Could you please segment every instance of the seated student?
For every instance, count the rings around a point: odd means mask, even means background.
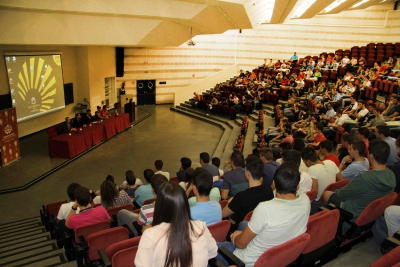
[[[94,197],[93,202],[95,204],[101,204],[101,190],[97,190],[95,193],[96,196]],[[107,181],[108,181],[115,185],[116,190],[119,191],[120,189],[120,187],[119,186],[115,184],[115,180],[113,176],[111,175],[107,175],[106,179],[104,180]]]
[[[132,200],[124,190],[122,191],[118,191],[115,187],[115,185],[108,181],[104,181],[101,186],[100,192],[101,198],[101,203],[104,208],[108,210],[109,209],[129,204],[133,205],[132,204]]]
[[[95,208],[91,207],[90,201],[91,195],[89,189],[82,187],[78,187],[75,191],[74,196],[75,198],[75,202],[71,208],[70,212],[67,217],[65,225],[69,228],[75,230],[80,227],[83,226],[99,222],[106,220],[110,220],[110,216],[104,208],[103,206],[99,206]],[[76,212],[79,207],[80,211],[78,215]]]
[[[144,230],[152,224],[154,212],[155,202],[147,205],[141,206],[139,214],[134,212],[123,209],[119,211],[117,216],[118,220],[118,225],[120,226],[125,224],[137,235],[138,235],[137,231],[132,223],[137,221],[140,226],[143,226]],[[153,197],[157,199],[157,194],[160,187],[163,183],[168,182],[165,176],[158,174],[153,176],[150,183],[152,190]]]
[[[140,184],[137,184],[137,179],[132,171],[126,173],[126,184],[124,188],[125,192],[131,197],[134,197],[135,192]]]
[[[200,155],[200,163],[204,169],[205,169],[211,173],[213,177],[215,176],[219,176],[219,171],[217,167],[210,164],[210,157],[208,153],[206,152],[202,152]]]
[[[350,222],[354,222],[365,208],[373,201],[389,194],[393,191],[396,185],[395,177],[392,171],[386,167],[386,162],[390,152],[389,146],[385,141],[377,139],[370,142],[369,153],[368,158],[372,168],[371,170],[359,174],[348,184],[339,190],[334,192],[328,191],[324,192],[323,199],[327,200],[327,204],[331,203],[352,213],[354,215]],[[343,225],[343,231],[347,231],[351,226],[345,222]]]
[[[163,162],[162,160],[156,160],[154,164],[154,174],[160,174],[165,176],[168,180],[170,179],[170,175],[169,172],[165,172],[163,170],[162,172]]]
[[[187,168],[191,167],[192,162],[189,158],[183,157],[180,159],[181,165],[180,169],[176,174],[176,175],[179,181],[182,182],[184,180],[186,169],[189,169]]]
[[[158,196],[154,211],[153,226],[144,231],[140,241],[134,264],[137,267],[182,266],[202,267],[207,266],[208,260],[217,256],[217,246],[215,241],[204,222],[191,220],[190,211],[186,196],[183,189],[178,185],[174,183],[163,183],[158,192]]]
[[[343,158],[341,164],[340,162],[339,168],[340,172],[336,176],[337,181],[347,178],[349,178],[351,182],[355,177],[361,173],[368,171],[370,165],[368,159],[364,157],[364,154],[366,149],[365,142],[359,140],[351,142],[349,149],[349,155]],[[346,167],[347,163],[351,164]]]
[[[282,153],[282,163],[291,161],[295,163],[299,168],[300,176],[300,180],[299,185],[298,192],[301,192],[306,193],[312,190],[312,179],[308,172],[302,171],[301,170],[301,163],[303,162],[301,158],[301,154],[299,151],[293,150],[289,150]]]
[[[319,200],[323,192],[328,185],[332,183],[336,182],[336,175],[339,171],[335,163],[329,160],[325,161],[319,160],[317,153],[314,148],[310,147],[306,147],[301,151],[301,155],[302,159],[308,168],[308,172],[312,179],[312,190],[318,190],[318,194],[316,200]]]
[[[191,191],[191,187],[193,183],[193,177],[194,171],[192,167],[186,169],[185,176],[183,180],[184,181],[179,182],[179,184],[187,193],[187,195],[189,195]]]
[[[284,143],[280,143],[279,146],[280,152],[280,156],[282,156],[283,152],[293,149],[292,144],[287,142],[282,142]],[[277,163],[281,164],[282,158],[279,158],[277,159],[276,160]]]
[[[213,182],[213,178],[211,174],[206,170],[202,168],[197,168],[194,172],[192,189],[195,195],[196,199],[196,204],[190,207],[190,212],[192,220],[199,220],[205,222],[207,226],[211,225],[218,222],[222,220],[222,215],[221,206],[218,202],[214,201],[210,201],[210,193],[212,188]]]
[[[224,176],[223,183],[221,190],[221,195],[222,199],[228,199],[234,196],[235,194],[248,188],[248,184],[246,179],[244,175],[244,168],[243,170],[244,163],[244,159],[243,154],[239,151],[234,151],[228,160],[232,167],[232,170],[225,172]]]
[[[325,157],[321,161],[330,160],[336,164],[336,166],[339,166],[340,162],[338,158],[335,154],[332,153],[333,149],[333,142],[329,140],[325,140],[321,142],[320,145],[319,153]]]
[[[344,119],[342,115],[342,110],[340,109],[338,109],[336,113],[336,119],[334,123],[329,123],[328,121],[327,127],[324,127],[323,131],[322,131],[324,135],[331,134],[335,134],[337,129],[343,125],[344,123]]]
[[[263,161],[259,158],[254,156],[250,156],[246,158],[246,169],[244,173],[247,180],[249,184],[249,188],[241,192],[237,193],[234,197],[229,200],[229,204],[222,210],[222,217],[226,218],[226,217],[230,216],[230,220],[234,222],[231,227],[231,231],[237,230],[240,222],[242,222],[247,213],[254,210],[260,202],[267,201],[273,199],[274,197],[271,186],[264,184],[262,178],[264,170],[264,165]]]
[[[372,229],[372,232],[375,240],[380,246],[383,241],[383,240],[389,237],[392,237],[396,232],[400,231],[400,206],[394,205],[392,205],[385,209],[384,216],[382,216],[377,220],[376,220],[374,225]],[[381,254],[385,254],[386,250],[385,252],[383,249],[379,249]]]
[[[327,140],[322,132],[324,127],[321,123],[316,123],[314,129],[314,133],[313,140],[309,145],[317,149],[322,141]]]
[[[390,129],[389,127],[385,125],[380,125],[382,126],[377,126],[375,130],[375,135],[377,139],[380,139],[384,141],[388,144],[390,148],[390,152],[386,163],[387,166],[392,166],[396,164],[397,160],[396,143],[395,145],[396,140],[394,138],[390,137]]]
[[[150,183],[152,178],[154,174],[154,171],[150,169],[146,169],[144,172],[144,177],[148,184],[140,186],[135,192],[135,203],[140,207],[142,206],[144,201],[148,199],[154,198]]]
[[[260,256],[263,253],[269,249],[292,239],[300,235],[305,232],[310,212],[310,201],[306,194],[297,191],[300,179],[300,174],[296,165],[292,162],[285,162],[275,171],[274,181],[276,188],[276,197],[269,201],[261,202],[255,209],[251,219],[243,231],[236,231],[231,236],[232,242],[222,242],[218,244],[219,247],[223,246],[229,249],[236,256],[248,266],[253,266]],[[216,257],[221,260],[228,267],[227,262],[219,255]]]
[[[355,133],[355,139],[353,135],[353,139],[355,140],[359,140],[363,142],[364,142],[366,148],[364,153],[363,156],[366,157],[368,156],[369,140],[370,132],[367,127],[360,127]]]
[[[273,153],[271,149],[269,148],[265,148],[265,147],[260,149],[259,154],[260,158],[263,162],[264,164],[263,179],[262,183],[271,186],[276,169],[278,168],[280,164],[274,161],[273,158]]]
[[[220,159],[217,157],[213,157],[211,161],[212,161],[212,165],[217,167],[219,171],[219,176],[222,177],[224,176],[224,170],[220,169],[219,170],[220,164]]]
[[[336,150],[336,155],[338,156],[340,163],[344,157],[348,155],[349,155],[348,150],[350,146],[350,144],[353,140],[353,137],[349,134],[342,134],[342,138],[341,139],[340,144],[337,145]]]
[[[119,191],[120,190],[126,189],[127,185],[127,182],[128,176],[133,177],[134,181],[134,185],[137,187],[140,187],[138,186],[142,185],[142,181],[138,178],[137,178],[132,170],[127,170],[125,174],[125,181],[123,181],[119,187]],[[131,177],[130,179],[132,179]],[[129,193],[128,194],[129,196]]]

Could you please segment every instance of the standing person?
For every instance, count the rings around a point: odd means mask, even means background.
[[[217,247],[216,243],[204,222],[198,221],[194,221],[191,219],[189,206],[185,192],[179,185],[172,183],[163,183],[160,188],[154,210],[153,227],[147,229],[142,235],[134,263],[136,267],[186,266],[197,267],[202,267],[207,266],[208,260],[217,256]]]

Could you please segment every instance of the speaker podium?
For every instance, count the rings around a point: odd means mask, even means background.
[[[135,121],[135,102],[130,102],[124,105],[124,113],[125,113],[129,114],[130,120],[131,123]]]

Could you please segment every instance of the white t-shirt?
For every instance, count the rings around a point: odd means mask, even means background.
[[[170,177],[170,174],[168,172],[158,171],[153,174],[161,174],[165,176],[169,181]]]
[[[72,202],[66,203],[61,205],[57,216],[57,219],[62,220],[66,220],[66,219],[68,216],[74,203],[75,203],[73,200]],[[79,208],[78,206],[76,213],[77,214],[79,214]]]
[[[312,187],[312,179],[310,175],[306,172],[301,172],[300,175],[301,175],[300,179],[298,192],[301,192],[306,193],[310,191],[311,191]]]
[[[157,267],[164,266],[167,250],[167,237],[166,233],[170,226],[170,223],[163,223],[150,228],[145,231],[142,236],[139,245],[135,260],[135,267]],[[216,257],[218,248],[216,242],[212,236],[205,223],[200,221],[192,221],[192,223],[194,230],[197,235],[203,232],[203,234],[197,237],[192,233],[191,238],[193,261],[192,267],[203,267],[207,265],[209,259]]]
[[[253,233],[257,234],[244,249],[235,249],[233,254],[243,261],[247,267],[252,267],[263,252],[271,248],[281,244],[298,236],[306,231],[306,226],[308,221],[310,210],[310,201],[307,195],[301,192],[300,192],[297,199],[293,200],[286,200],[278,198],[263,202],[258,205],[254,211],[251,219],[248,224],[248,226]]]
[[[299,169],[299,172],[308,172],[308,168],[302,160],[301,161]],[[280,158],[276,160],[277,163],[282,164],[282,158]]]
[[[310,166],[308,170],[308,174],[314,179],[318,179],[318,194],[316,200],[319,200],[320,197],[324,191],[326,187],[332,183],[336,182],[336,175],[339,171],[339,170],[334,162],[327,160],[329,161],[323,161],[322,164],[316,164],[312,166]]]

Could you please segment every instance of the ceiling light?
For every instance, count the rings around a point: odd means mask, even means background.
[[[336,1],[332,3],[328,6],[322,11],[321,12],[321,13],[325,13],[329,12],[338,6],[347,1],[348,0],[336,0]]]
[[[306,0],[308,1],[303,1],[305,2],[301,4],[303,5],[299,7],[296,11],[296,12],[292,18],[298,18],[302,16],[304,12],[308,10],[312,4],[313,4],[317,1],[315,0]]]
[[[363,0],[353,5],[351,8],[355,8],[369,1],[370,0]]]

